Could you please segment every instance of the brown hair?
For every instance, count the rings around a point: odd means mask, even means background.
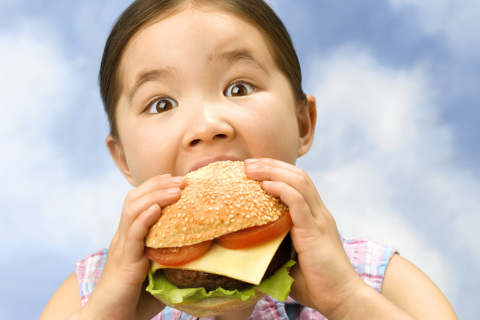
[[[283,23],[270,6],[262,0],[136,0],[123,12],[113,27],[105,45],[99,73],[99,81],[101,97],[107,114],[110,126],[110,133],[113,137],[118,138],[115,116],[116,105],[122,88],[118,73],[119,66],[124,49],[132,36],[144,25],[154,19],[162,18],[182,9],[189,4],[198,4],[218,7],[246,21],[259,29],[265,38],[275,62],[290,83],[296,102],[305,104],[306,99],[301,85],[302,79],[300,65],[290,36]]]

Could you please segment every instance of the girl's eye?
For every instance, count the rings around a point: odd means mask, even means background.
[[[147,110],[146,108],[147,113],[151,113],[153,114],[165,112],[173,109],[177,107],[178,103],[174,100],[169,98],[163,98],[154,101],[148,105]]]
[[[224,93],[226,97],[234,97],[243,96],[247,95],[251,93],[256,89],[253,85],[246,83],[234,83],[227,88]]]

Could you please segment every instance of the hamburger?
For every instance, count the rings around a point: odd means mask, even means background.
[[[278,198],[266,193],[259,182],[246,178],[243,161],[217,161],[186,175],[187,186],[182,190],[181,198],[175,203],[162,209],[162,214],[158,221],[151,227],[145,239],[145,254],[151,261],[150,265],[148,291],[165,304],[198,317],[213,316],[242,309],[252,305],[267,294],[279,300],[286,300],[293,280],[288,274],[289,267],[293,266],[291,241],[288,234],[292,223],[287,206]]]

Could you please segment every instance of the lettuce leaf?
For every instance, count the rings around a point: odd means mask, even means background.
[[[188,302],[204,298],[213,297],[224,297],[239,298],[245,301],[252,297],[256,297],[255,291],[257,290],[266,294],[278,300],[283,301],[287,299],[293,280],[288,271],[296,262],[294,260],[290,260],[285,264],[273,275],[269,278],[262,281],[259,285],[250,287],[241,291],[235,290],[226,290],[221,288],[208,292],[203,288],[191,288],[181,289],[169,282],[160,270],[153,274],[149,271],[148,276],[149,284],[145,290],[156,296],[160,296],[170,302],[176,304],[184,302]]]

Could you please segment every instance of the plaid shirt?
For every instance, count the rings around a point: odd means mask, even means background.
[[[391,258],[396,251],[393,248],[375,243],[367,240],[346,238],[342,236],[342,242],[347,255],[356,271],[365,282],[375,289],[380,292],[384,275],[388,264]],[[325,319],[320,313],[313,309],[301,305],[289,297],[285,302],[279,301],[268,296],[266,296],[258,302],[250,318],[251,319],[274,320],[286,320],[290,319],[307,320],[317,320]],[[108,251],[104,249],[88,256],[84,259],[77,262],[76,267],[76,273],[78,281],[82,306],[86,303],[103,270]],[[195,319],[208,320],[216,319],[214,317],[206,318],[198,318],[172,308],[166,307],[163,311],[151,320],[191,320]]]

